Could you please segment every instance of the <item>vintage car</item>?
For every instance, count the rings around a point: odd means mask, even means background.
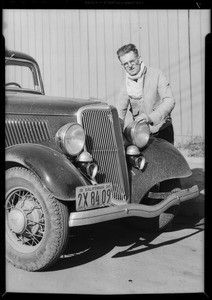
[[[200,192],[196,185],[184,190],[180,188],[179,179],[191,175],[191,171],[186,161],[179,151],[171,144],[161,139],[153,138],[150,134],[149,127],[146,123],[132,122],[123,131],[120,122],[116,108],[98,100],[65,98],[45,95],[40,69],[35,59],[26,54],[14,51],[5,50],[5,81],[6,115],[5,119],[6,169],[6,200],[5,204],[6,212],[6,256],[8,261],[18,268],[30,271],[42,270],[55,263],[65,250],[69,236],[69,227],[82,226],[118,219],[126,220],[128,224],[141,225],[141,229],[146,220],[149,227],[153,230],[160,230],[172,220],[178,209],[181,202],[196,197]],[[166,189],[161,188],[164,181]]]

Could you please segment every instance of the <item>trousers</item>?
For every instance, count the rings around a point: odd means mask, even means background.
[[[162,129],[157,132],[153,134],[150,135],[157,138],[160,138],[165,140],[173,144],[174,144],[174,132],[172,123],[170,123],[170,124],[163,129]]]

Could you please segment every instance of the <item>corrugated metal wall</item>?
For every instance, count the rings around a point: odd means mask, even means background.
[[[3,10],[3,33],[5,37],[5,43],[7,48],[25,52],[34,57],[39,63],[43,77],[46,94],[51,95],[88,98],[90,97],[102,99],[107,102],[114,105],[124,74],[123,70],[116,56],[117,49],[124,44],[132,42],[136,44],[140,50],[143,61],[148,65],[162,69],[170,81],[177,104],[172,114],[176,138],[186,138],[198,135],[204,135],[204,114],[205,36],[210,30],[210,10],[75,10],[10,10]]]

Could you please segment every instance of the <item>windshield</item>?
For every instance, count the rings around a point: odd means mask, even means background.
[[[8,89],[13,90],[18,90],[24,92],[41,92],[37,75],[35,67],[31,62],[26,61],[21,61],[10,59],[6,59],[5,62],[5,87],[8,91]]]

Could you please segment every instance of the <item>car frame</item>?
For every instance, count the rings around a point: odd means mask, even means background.
[[[84,99],[49,96],[45,95],[40,69],[35,59],[28,55],[20,52],[5,50],[5,56],[6,80],[5,84],[6,106],[5,128],[6,160],[6,252],[7,260],[16,267],[29,271],[36,271],[45,269],[54,264],[65,250],[69,237],[69,227],[82,226],[118,219],[126,220],[129,226],[140,226],[142,230],[161,230],[170,223],[177,212],[181,202],[194,198],[199,195],[199,190],[196,185],[186,189],[181,189],[179,179],[192,174],[187,162],[178,150],[171,144],[164,140],[155,138],[150,135],[149,126],[145,123],[134,122],[130,124],[123,130],[115,107],[97,99]],[[15,71],[20,67],[32,72],[32,80],[30,88],[21,85],[30,83],[22,71]],[[12,66],[15,72],[7,71],[7,66]],[[7,75],[15,78],[8,84]],[[16,83],[20,75],[22,73],[22,82]],[[165,189],[160,188],[165,181]],[[146,229],[143,221],[148,221]]]

